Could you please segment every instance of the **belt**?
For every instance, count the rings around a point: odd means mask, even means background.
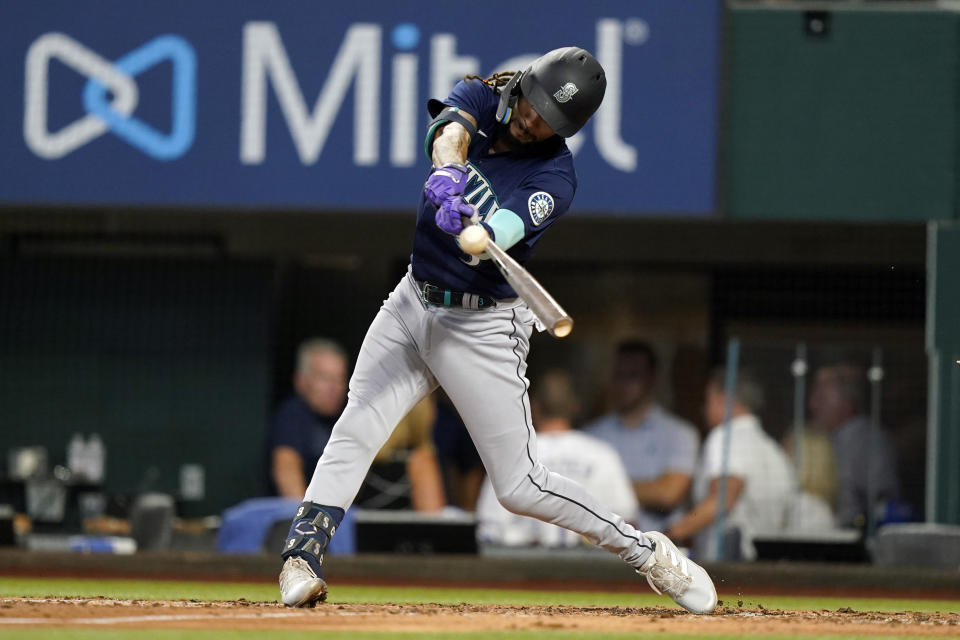
[[[430,283],[417,281],[418,287],[425,302],[432,305],[448,307],[458,307],[466,309],[479,310],[496,307],[496,300],[492,297],[456,291],[452,291]]]

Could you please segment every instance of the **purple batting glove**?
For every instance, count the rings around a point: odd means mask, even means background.
[[[434,206],[439,207],[449,196],[459,196],[464,192],[468,170],[464,164],[448,163],[434,169],[424,185],[424,192],[427,198]]]
[[[443,201],[437,210],[435,217],[436,224],[443,230],[448,233],[455,235],[459,234],[463,227],[463,222],[461,216],[471,217],[476,211],[470,205],[464,202],[459,195],[452,195]]]

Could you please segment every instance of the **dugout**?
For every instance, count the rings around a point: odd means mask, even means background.
[[[820,348],[823,359],[841,348],[867,354],[879,346],[886,356],[887,388],[882,409],[902,444],[904,490],[929,520],[957,523],[960,515],[955,468],[958,438],[956,327],[956,103],[957,13],[936,3],[733,3],[702,17],[718,38],[706,41],[706,63],[691,70],[718,81],[698,132],[717,145],[697,149],[697,166],[673,157],[649,164],[647,171],[669,171],[675,194],[698,166],[707,164],[708,206],[651,205],[583,206],[545,237],[530,268],[578,320],[573,336],[564,342],[536,337],[530,361],[530,376],[554,366],[570,367],[592,411],[601,411],[604,376],[614,341],[639,334],[659,344],[663,357],[662,401],[698,423],[705,372],[722,358],[727,338],[738,335],[774,384],[767,423],[777,435],[788,429],[793,398],[789,366],[797,342]],[[265,204],[231,206],[194,200],[93,201],[79,191],[74,199],[0,197],[0,448],[42,444],[59,461],[73,432],[99,433],[108,447],[107,487],[119,495],[155,491],[181,496],[180,468],[189,462],[205,468],[205,492],[177,504],[183,515],[211,515],[262,490],[263,434],[270,411],[287,389],[295,344],[318,331],[337,338],[354,354],[379,303],[405,268],[414,227],[407,206],[339,205]],[[303,167],[285,129],[275,123],[270,150],[289,164],[263,168],[278,185],[322,180],[322,171]],[[646,46],[625,2],[615,24],[591,15],[589,37],[618,37],[626,65],[637,61]],[[163,170],[116,140],[63,162],[82,164],[101,157],[139,177]],[[19,144],[3,158],[10,170],[26,164],[51,183],[62,177],[56,160],[40,161]],[[292,36],[296,16],[276,16],[296,71],[306,45]],[[19,60],[48,26],[35,16],[8,59]],[[584,184],[603,185],[620,175],[585,168]],[[172,193],[219,177],[200,172],[187,183],[164,183]],[[418,179],[405,179],[399,202],[413,202]],[[22,138],[22,112],[2,129]],[[22,71],[4,68],[11,85],[23,91]],[[304,94],[322,91],[322,78],[305,79]],[[266,112],[279,123],[282,106],[270,99]],[[600,164],[600,154],[588,146],[583,165]],[[349,113],[330,134],[352,130]],[[95,30],[92,47],[114,42]],[[653,30],[659,26],[655,12],[642,16]],[[627,141],[650,131],[623,129]],[[197,155],[213,149],[198,138]],[[243,166],[252,183],[257,167]],[[656,138],[657,150],[675,142]],[[223,135],[235,146],[237,130]]]

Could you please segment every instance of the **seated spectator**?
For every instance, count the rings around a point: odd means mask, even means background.
[[[442,388],[438,388],[433,394],[436,399],[437,417],[434,426],[434,441],[448,505],[471,512],[475,510],[478,497],[485,473],[479,454],[461,418]]]
[[[579,408],[570,377],[563,371],[550,371],[534,385],[530,396],[532,420],[537,435],[536,444],[540,460],[547,469],[582,484],[592,494],[602,497],[613,511],[630,521],[638,505],[617,451],[605,443],[573,429],[572,422]],[[508,546],[572,547],[581,544],[580,536],[558,526],[509,512],[498,501],[488,478],[483,485],[477,505],[478,542]]]
[[[693,487],[694,507],[666,533],[673,540],[692,540],[696,558],[704,560],[715,560],[721,557],[717,544],[715,525],[721,510],[720,486],[725,479],[724,522],[725,538],[736,540],[739,533],[739,548],[731,550],[745,560],[757,557],[752,541],[754,533],[781,531],[787,524],[796,489],[795,477],[790,463],[780,445],[766,434],[756,415],[763,403],[763,390],[750,372],[742,370],[737,377],[732,404],[732,414],[727,438],[723,426],[726,398],[724,369],[719,369],[712,374],[706,387],[704,412],[707,424],[712,426],[703,446]],[[734,559],[725,547],[722,559]]]
[[[411,509],[424,512],[435,512],[443,509],[446,503],[442,479],[433,443],[433,428],[437,413],[435,402],[431,395],[420,402],[401,420],[375,458],[354,503],[357,507],[369,509]]]
[[[872,486],[874,507],[899,498],[899,486],[895,455],[888,434],[879,426],[874,429],[866,412],[868,382],[863,368],[854,364],[843,363],[822,367],[816,371],[808,403],[811,419],[830,434],[836,459],[837,491],[835,512],[838,525],[863,527],[870,504],[868,493]]]
[[[583,431],[609,444],[619,453],[632,483],[640,508],[637,515],[637,526],[642,530],[664,530],[682,514],[682,508],[688,498],[697,456],[699,438],[696,428],[668,412],[656,402],[657,358],[651,346],[644,342],[632,341],[620,344],[617,349],[611,383],[613,411],[586,425]]]
[[[836,460],[831,439],[823,430],[811,424],[804,429],[802,437],[802,450],[795,452],[793,429],[784,434],[783,443],[784,450],[791,459],[797,472],[800,489],[808,494],[821,500],[829,507],[834,504],[837,490],[837,481]],[[797,467],[798,460],[802,463]]]
[[[334,424],[345,406],[348,375],[348,361],[345,351],[335,342],[322,338],[311,338],[302,343],[298,349],[293,380],[294,393],[278,407],[267,436],[267,448],[270,458],[270,477],[273,493],[283,497],[302,499],[317,463],[330,436]]]
[[[270,477],[276,495],[301,500],[335,424],[346,403],[348,369],[346,353],[337,343],[322,337],[306,340],[298,349],[296,369],[293,380],[295,393],[278,407],[268,434],[267,449],[270,454]],[[401,421],[377,456],[355,505],[368,508],[411,508],[423,511],[441,510],[445,504],[442,482],[432,443],[432,429],[436,413],[432,399],[426,398]]]

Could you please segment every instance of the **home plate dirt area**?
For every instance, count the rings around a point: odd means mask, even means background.
[[[311,609],[288,609],[277,603],[244,601],[222,602],[126,600],[104,598],[4,598],[0,599],[0,636],[5,628],[44,627],[87,627],[139,629],[267,629],[401,631],[469,631],[549,629],[610,632],[724,633],[748,636],[766,634],[908,635],[926,637],[957,637],[960,633],[960,614],[903,612],[897,613],[859,612],[848,609],[809,611],[793,611],[742,608],[738,603],[723,603],[714,614],[699,617],[672,608],[586,607],[505,605],[378,604],[349,604],[323,603]]]

